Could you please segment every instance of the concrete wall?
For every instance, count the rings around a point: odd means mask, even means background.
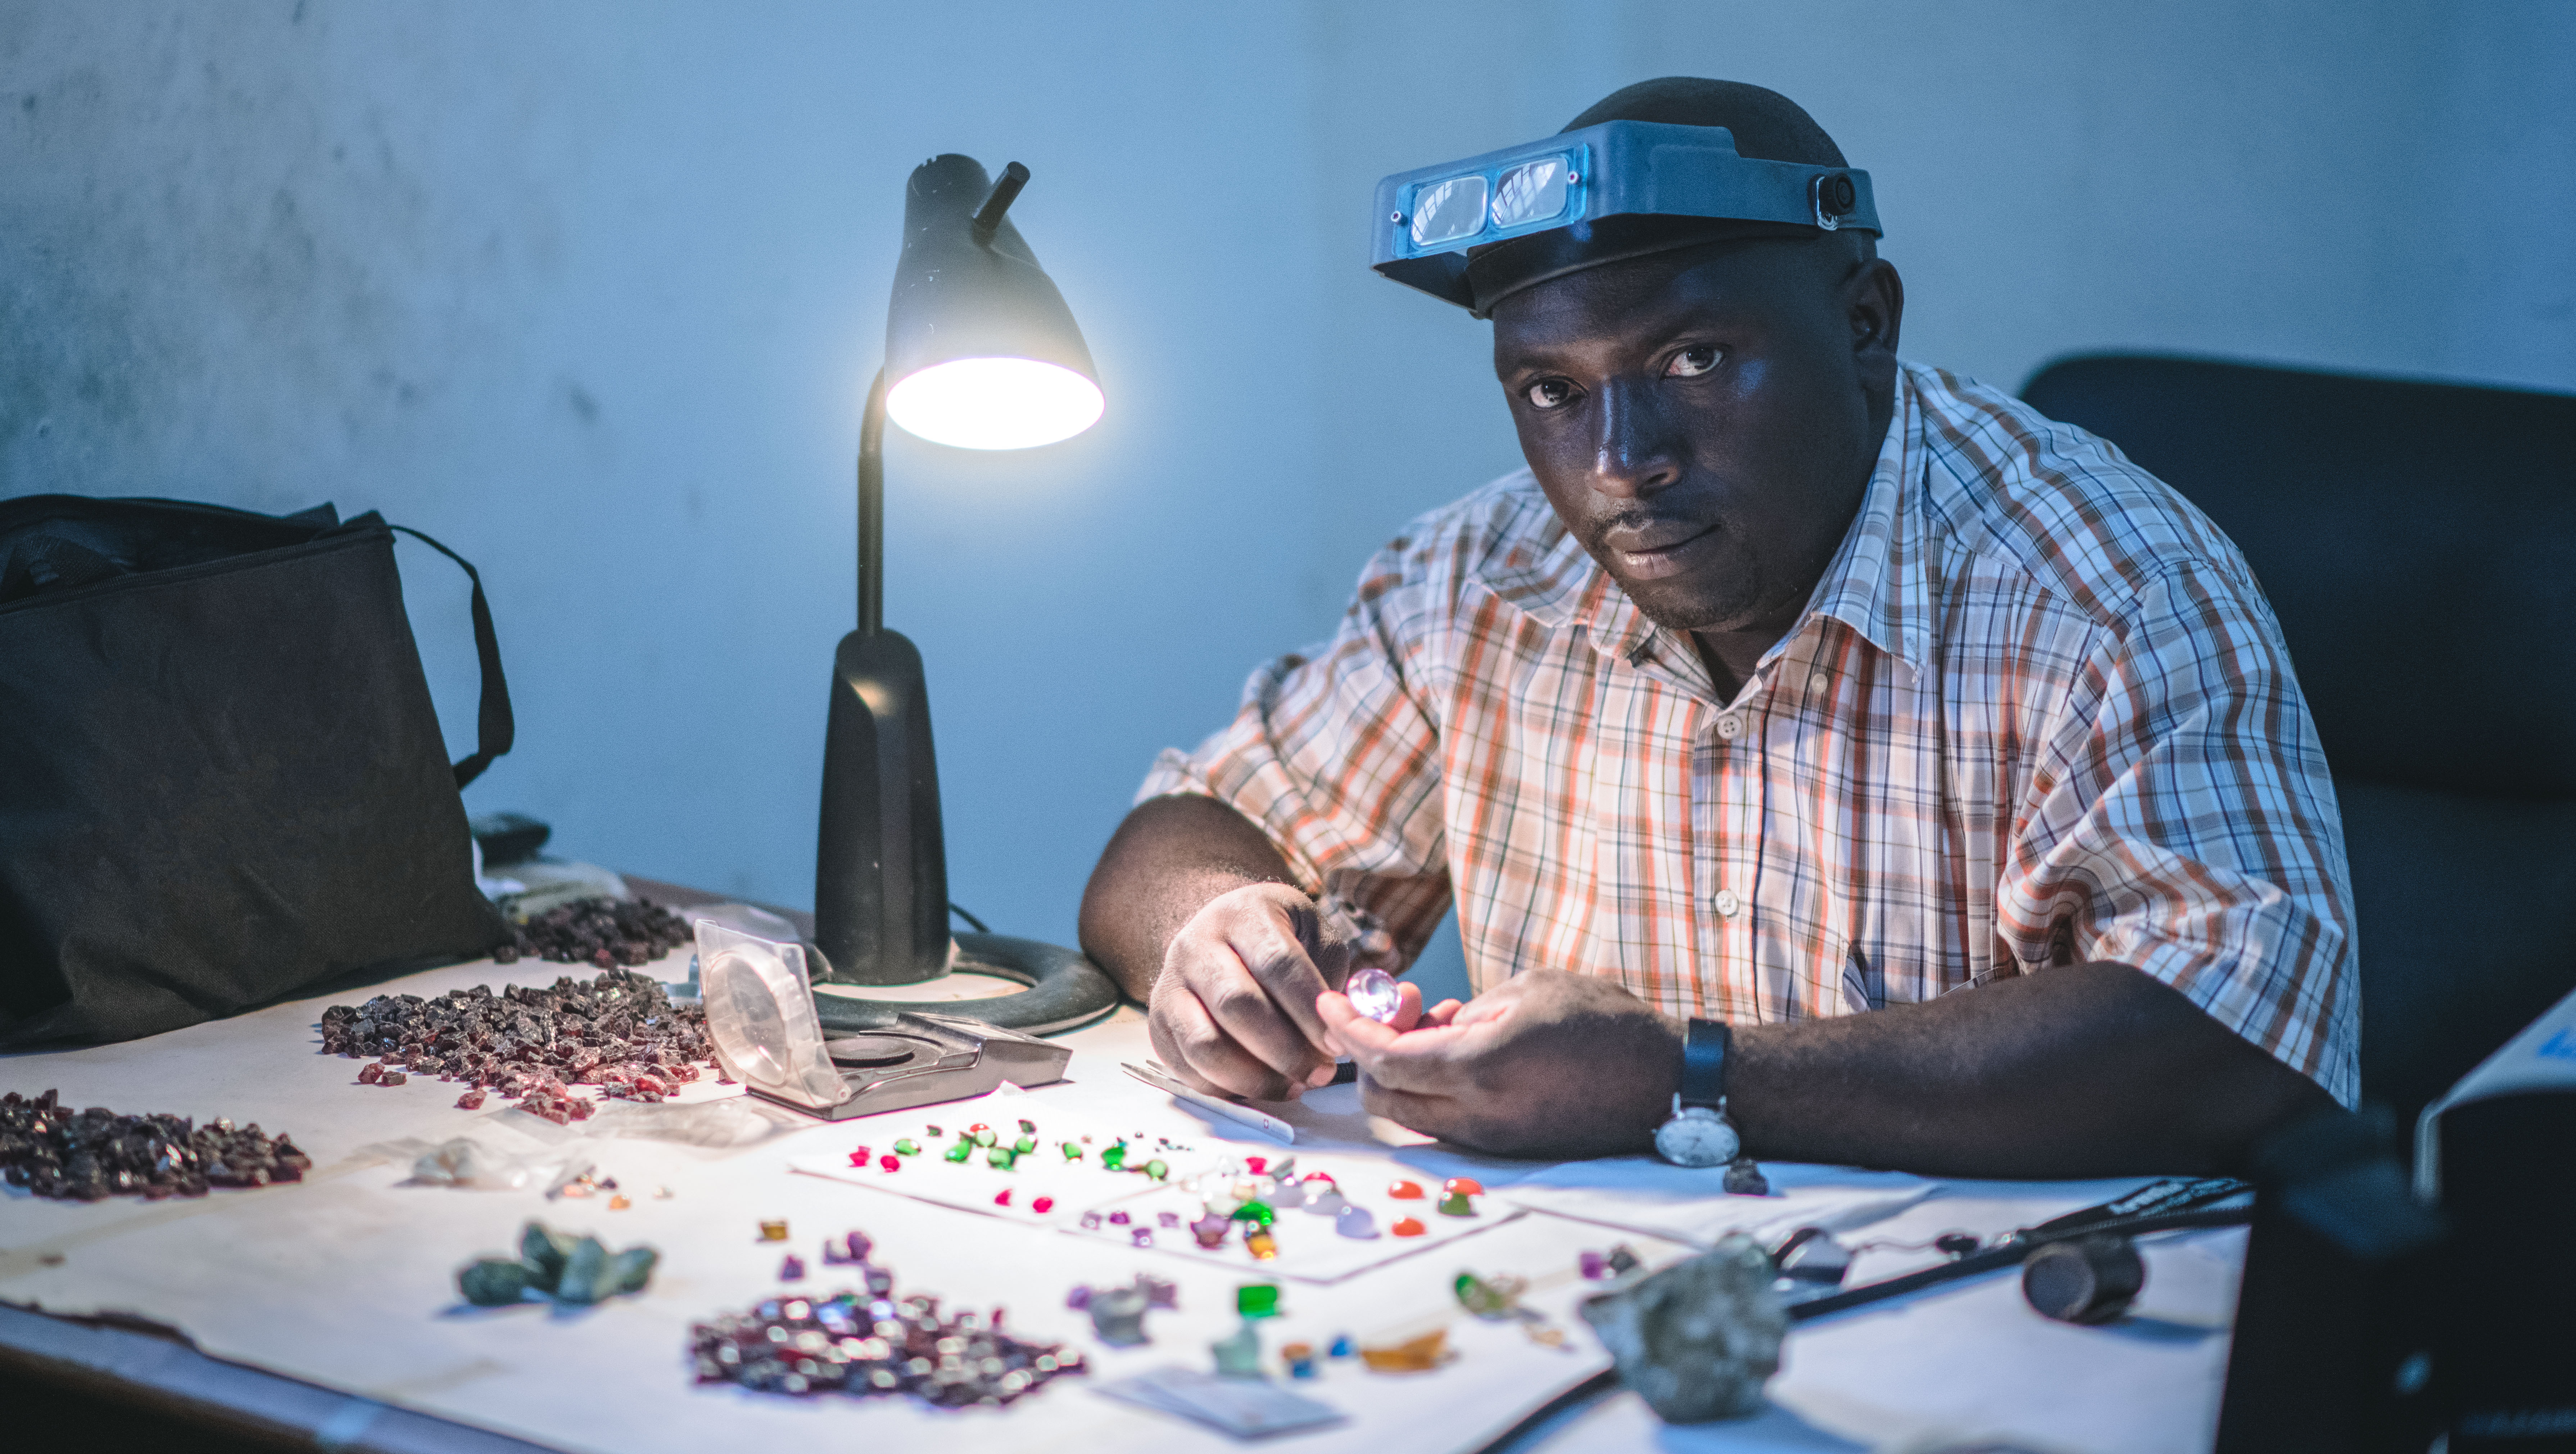
[[[1892,257],[1909,280],[1908,353],[2009,385],[2068,350],[2139,347],[2575,389],[2576,6],[2549,0],[2068,3],[1643,3],[724,5],[0,0],[0,490],[182,495],[282,511],[326,499],[429,530],[485,568],[518,698],[520,745],[467,798],[549,817],[569,854],[790,903],[809,902],[827,659],[852,614],[852,442],[881,339],[904,175],[933,150],[1027,162],[1036,178],[1014,215],[1087,329],[1111,403],[1098,429],[1045,451],[977,456],[895,436],[889,448],[890,617],[930,662],[958,899],[1008,930],[1067,940],[1082,878],[1154,751],[1217,726],[1254,661],[1327,632],[1364,556],[1406,519],[1518,463],[1479,325],[1367,272],[1363,222],[1378,175],[1541,135],[1617,84],[1670,72],[1752,79],[1798,97],[1875,178]],[[404,547],[413,614],[453,745],[470,742],[474,685],[461,578],[424,548]]]

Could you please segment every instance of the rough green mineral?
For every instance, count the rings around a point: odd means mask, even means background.
[[[466,1301],[477,1306],[503,1306],[521,1301],[529,1283],[528,1270],[521,1262],[496,1259],[484,1259],[474,1263],[459,1273],[459,1288]]]

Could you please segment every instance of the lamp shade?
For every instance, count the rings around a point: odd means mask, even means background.
[[[937,443],[980,449],[1022,448],[1051,443],[1082,432],[1100,417],[1104,402],[1090,354],[1063,298],[1007,215],[978,216],[995,189],[982,164],[967,156],[945,153],[915,169],[906,190],[904,242],[889,309],[885,373],[887,415],[909,432]]]

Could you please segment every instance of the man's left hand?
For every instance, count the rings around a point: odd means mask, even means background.
[[[1322,993],[1316,1005],[1330,1035],[1359,1068],[1365,1109],[1454,1144],[1495,1154],[1572,1158],[1641,1150],[1670,1111],[1680,1068],[1682,1029],[1608,978],[1533,969],[1466,1004],[1437,1006],[1417,1028],[1402,1030],[1360,1016],[1342,993]]]

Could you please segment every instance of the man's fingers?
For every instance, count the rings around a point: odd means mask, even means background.
[[[1280,1076],[1283,1083],[1304,1083],[1320,1061],[1327,1063],[1333,1058],[1287,1014],[1277,1000],[1228,947],[1221,946],[1185,969],[1184,980],[1221,1031]]]
[[[1462,1001],[1453,998],[1444,1000],[1426,1010],[1422,1018],[1424,1024],[1445,1026],[1453,1024],[1457,1015],[1463,1007]]]
[[[1316,1052],[1326,1049],[1326,1029],[1314,1010],[1314,997],[1329,986],[1282,913],[1269,905],[1267,911],[1230,928],[1226,941],[1256,984],[1282,1010]]]
[[[1263,1100],[1286,1099],[1292,1092],[1291,1080],[1237,1043],[1186,986],[1176,986],[1172,992],[1158,994],[1151,1027],[1153,1038],[1167,1066],[1198,1088]]]
[[[1479,1052],[1487,1036],[1446,1026],[1430,1025],[1402,1032],[1359,1015],[1343,994],[1328,993],[1318,998],[1318,1009],[1342,1049],[1352,1057],[1364,1076],[1393,1088],[1444,1095],[1467,1083],[1463,1062]]]

